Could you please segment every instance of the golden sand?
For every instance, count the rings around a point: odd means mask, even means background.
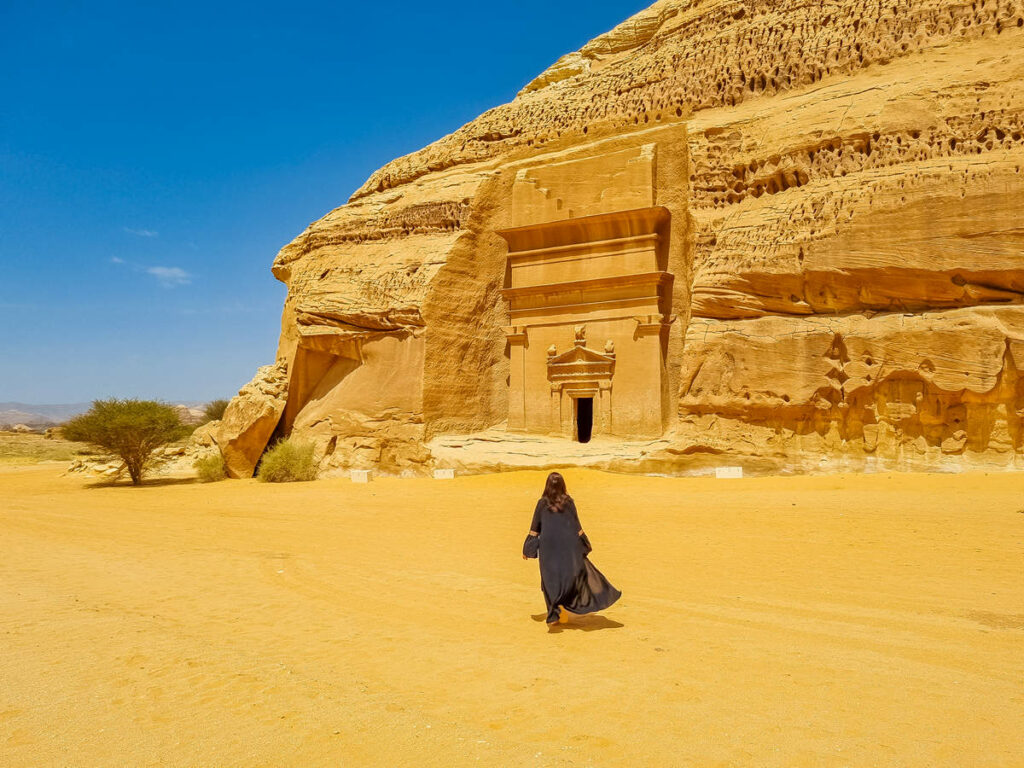
[[[382,479],[362,487],[340,479],[278,487],[246,481],[202,485],[182,482],[144,487],[93,487],[43,466],[0,470],[0,765],[248,765],[905,766],[1024,765],[1024,477],[1012,474],[811,477],[732,480],[652,478],[570,470],[565,474],[594,547],[593,559],[625,596],[607,613],[550,633],[545,625],[536,561],[523,562],[519,551],[544,475],[536,471],[447,481]]]

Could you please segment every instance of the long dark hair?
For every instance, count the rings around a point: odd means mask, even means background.
[[[567,493],[565,481],[561,474],[557,472],[551,472],[546,481],[543,497],[552,511],[558,513],[563,512],[566,506],[571,502],[571,498]]]

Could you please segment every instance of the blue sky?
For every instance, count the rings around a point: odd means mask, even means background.
[[[232,396],[260,365],[273,361],[285,289],[269,272],[274,254],[309,223],[345,201],[374,169],[459,127],[492,106],[509,101],[522,86],[554,60],[646,6],[649,2],[467,2],[315,3],[22,3],[0,0],[0,400],[36,403],[76,402],[114,395],[193,401]]]

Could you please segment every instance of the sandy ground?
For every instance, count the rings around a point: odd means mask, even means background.
[[[92,487],[52,466],[0,469],[0,763],[6,766],[239,765],[952,766],[1024,766],[1024,476],[1011,474],[775,478],[736,480],[650,478],[570,470],[566,476],[595,549],[592,559],[625,594],[607,613],[551,634],[543,623],[537,564],[518,553],[544,474],[527,472],[443,481],[383,479],[363,487],[341,479],[294,485],[164,483],[148,487]]]
[[[96,450],[82,443],[71,442],[61,439],[49,439],[40,434],[23,434],[0,431],[0,465],[19,465],[56,461],[66,467],[72,459],[84,457],[95,457],[99,455]]]

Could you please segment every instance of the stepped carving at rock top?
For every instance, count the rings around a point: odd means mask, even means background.
[[[245,406],[255,389],[242,393],[233,410],[243,437],[221,434],[220,446],[245,445],[245,457],[228,463],[244,475],[262,441],[292,434],[314,441],[325,466],[418,471],[443,461],[473,465],[471,441],[507,442],[511,453],[545,449],[558,464],[560,446],[592,439],[606,466],[682,473],[728,463],[764,470],[1016,466],[1024,453],[1024,222],[1024,0],[796,3],[792,0],[662,0],[530,80],[519,95],[424,149],[390,163],[370,177],[347,204],[327,214],[279,252],[272,270],[288,287],[277,361],[283,382],[272,403]],[[257,428],[242,416],[261,413]]]

